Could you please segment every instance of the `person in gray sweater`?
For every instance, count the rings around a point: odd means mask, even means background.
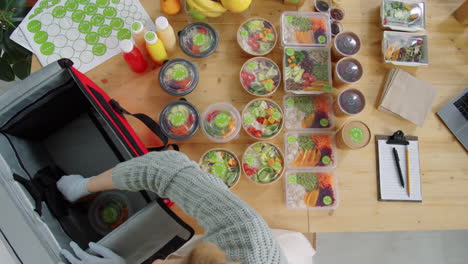
[[[173,201],[187,213],[196,219],[205,230],[206,234],[204,241],[213,243],[227,255],[227,261],[214,263],[230,263],[228,261],[234,261],[246,264],[280,264],[287,263],[286,258],[264,219],[252,208],[229,190],[222,180],[210,174],[203,172],[196,163],[180,152],[172,151],[152,152],[143,156],[121,163],[112,169],[94,177],[87,178],[77,175],[63,176],[57,183],[58,188],[68,200],[73,202],[84,196],[100,191],[116,189],[134,191],[146,190],[155,192],[161,197],[166,197]],[[72,263],[89,264],[111,263],[124,264],[123,260],[109,250],[103,249],[99,250],[106,253],[98,257],[87,254],[72,242],[72,247],[77,257],[65,250],[61,253]],[[184,259],[179,263],[212,263],[210,262],[195,262]],[[109,262],[100,262],[108,258]],[[172,263],[170,262],[155,262],[159,263]]]

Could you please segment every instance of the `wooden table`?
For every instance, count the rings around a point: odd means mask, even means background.
[[[270,186],[258,186],[243,176],[233,191],[258,211],[272,227],[307,232],[340,232],[439,229],[468,229],[468,154],[434,113],[468,86],[468,32],[450,15],[462,0],[437,1],[428,0],[427,31],[429,39],[430,66],[405,69],[418,77],[435,85],[438,90],[437,98],[423,127],[418,127],[404,120],[379,111],[375,109],[383,87],[384,78],[390,66],[384,65],[381,52],[382,30],[379,26],[380,22],[379,13],[380,1],[366,1],[350,0],[343,3],[346,13],[344,28],[356,32],[363,39],[364,45],[357,57],[365,67],[365,75],[356,87],[363,91],[368,101],[368,107],[356,118],[341,118],[337,120],[338,126],[351,119],[358,119],[367,123],[374,134],[389,134],[401,128],[407,134],[419,136],[423,199],[423,203],[377,202],[376,146],[374,141],[362,150],[342,151],[338,153],[339,162],[336,174],[339,178],[340,205],[336,211],[289,210],[285,207],[284,184],[282,180]],[[223,101],[230,102],[241,110],[246,103],[255,98],[243,91],[239,81],[239,69],[249,57],[238,47],[235,36],[238,24],[225,25],[215,25],[221,36],[219,48],[213,55],[203,59],[194,59],[200,70],[200,81],[196,90],[185,98],[202,111],[210,104]],[[142,112],[156,118],[163,107],[178,98],[166,94],[159,86],[157,80],[158,68],[142,74],[133,74],[120,56],[116,56],[86,74],[131,112]],[[194,137],[184,142],[179,142],[182,151],[197,161],[204,152],[213,147],[222,147],[230,149],[240,156],[248,145],[254,141],[242,130],[239,138],[226,144],[211,143],[199,130]],[[256,0],[251,16],[262,16],[275,23],[279,30],[279,15],[285,10],[294,10],[294,7],[284,6],[280,0]],[[131,124],[146,144],[151,147],[154,139],[150,132],[139,123],[132,119]],[[158,0],[141,0],[153,20],[160,14]],[[180,31],[187,23],[185,13],[169,18],[175,29]],[[279,44],[269,56],[281,66],[282,49]],[[180,215],[199,232],[203,232],[196,221],[175,208]],[[281,87],[272,98],[281,104],[284,93]],[[310,10],[312,0],[308,0],[301,10]],[[282,146],[282,134],[272,141]],[[173,56],[188,58],[180,50]],[[34,58],[33,71],[41,67]]]

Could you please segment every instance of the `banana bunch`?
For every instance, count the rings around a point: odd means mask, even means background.
[[[187,3],[190,8],[204,16],[209,17],[218,17],[222,15],[226,10],[221,3],[211,0],[187,0]]]

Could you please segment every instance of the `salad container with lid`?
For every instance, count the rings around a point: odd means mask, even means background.
[[[277,33],[275,28],[273,24],[267,20],[262,18],[252,18],[242,23],[237,32],[237,41],[242,50],[251,55],[258,56],[262,56],[267,54],[272,51],[276,44],[277,40]]]
[[[211,140],[215,142],[222,143],[227,142],[237,137],[241,128],[241,119],[240,115],[238,111],[235,107],[228,103],[216,103],[207,107],[207,109],[203,112],[202,117],[202,127],[203,131],[207,137]]]
[[[299,171],[287,171],[285,177],[286,206],[290,209],[321,209],[332,210],[338,208],[338,196],[337,189],[338,189],[336,177],[333,172],[321,172]]]
[[[325,92],[332,92],[332,78],[330,49],[325,47],[287,47],[284,49],[283,66],[283,72],[284,88],[286,92],[291,92],[299,94],[309,94]]]
[[[245,62],[241,69],[240,76],[240,80],[243,87],[247,92],[253,95],[258,96],[267,96],[272,94],[276,91],[280,84],[281,75],[280,70],[278,66],[275,62],[270,59],[263,57],[254,57]]]
[[[228,188],[234,187],[238,182],[240,178],[241,173],[241,169],[239,160],[235,154],[230,151],[223,149],[216,148],[210,150],[203,154],[200,160],[199,164],[200,168],[204,171],[220,178],[226,184]]]
[[[426,22],[425,15],[426,11],[425,8],[426,4],[425,1],[405,0],[382,0],[381,9],[381,16],[382,26],[393,30],[406,31],[418,31],[425,30],[426,26]]]
[[[161,69],[159,73],[159,81],[162,88],[167,92],[172,95],[177,96],[183,96],[188,94],[192,92],[196,87],[198,83],[199,78],[199,74],[197,68],[194,63],[182,58],[178,58],[171,60],[167,61]]]
[[[285,163],[288,168],[295,169],[312,169],[315,171],[328,171],[337,167],[337,156],[335,138],[334,133],[328,132],[302,132],[298,131],[296,132],[290,132],[285,134],[285,149],[286,157]]]
[[[206,57],[210,55],[217,49],[219,40],[218,33],[213,27],[206,23],[200,22],[196,22],[186,26],[183,30],[178,33],[179,37],[179,44],[183,52],[192,57],[197,58],[202,58]]]
[[[314,129],[331,129],[335,125],[332,105],[333,99],[329,94],[307,95],[293,95],[285,95],[283,101],[283,106],[285,118],[285,125],[286,129],[291,130]]]
[[[283,12],[281,18],[281,22],[282,42],[283,46],[327,46],[331,41],[330,16],[326,13],[306,12]]]
[[[247,134],[256,139],[263,140],[271,139],[278,135],[282,128],[283,124],[283,112],[278,104],[271,100],[267,99],[254,99],[247,104],[244,109],[242,114],[243,126]]]
[[[159,118],[163,132],[170,138],[176,140],[186,140],[190,138],[195,134],[199,127],[199,115],[197,109],[192,104],[183,99],[176,101],[171,103],[166,106],[162,111]]]
[[[251,180],[258,184],[270,184],[275,182],[282,176],[284,169],[284,159],[280,149],[276,145],[265,142],[258,142],[250,145],[244,153],[242,160],[242,168],[245,175]]]
[[[429,63],[427,35],[423,34],[398,32],[388,31],[384,31],[383,36],[382,50],[384,57],[384,62],[396,65],[413,66],[428,65]]]

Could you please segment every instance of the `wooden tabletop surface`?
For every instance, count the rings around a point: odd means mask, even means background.
[[[368,124],[373,135],[381,134],[388,135],[399,129],[410,135],[419,136],[423,203],[377,202],[376,146],[374,140],[364,149],[338,152],[338,167],[335,172],[339,182],[339,207],[334,211],[288,210],[285,205],[284,184],[283,179],[270,186],[258,186],[243,176],[233,191],[253,207],[264,217],[271,227],[306,232],[343,232],[444,229],[468,229],[468,157],[467,152],[437,117],[435,112],[468,86],[468,31],[451,16],[451,12],[460,4],[461,0],[427,0],[427,31],[429,42],[430,66],[403,68],[419,78],[435,85],[437,89],[437,97],[423,127],[418,127],[407,121],[377,110],[376,106],[382,91],[385,75],[391,67],[383,63],[381,51],[382,32],[379,15],[380,1],[346,0],[342,6],[347,10],[343,24],[345,29],[356,32],[363,41],[363,46],[357,57],[364,66],[365,73],[361,81],[355,87],[363,91],[369,103],[364,112],[354,118],[338,118],[337,127],[349,120],[361,120]],[[219,49],[212,55],[203,59],[191,59],[198,65],[200,72],[200,81],[196,90],[185,98],[192,103],[202,112],[210,104],[217,102],[230,102],[241,111],[246,103],[255,98],[243,91],[239,81],[239,69],[250,56],[242,52],[236,41],[236,33],[239,23],[213,25],[220,33]],[[115,56],[86,74],[111,96],[132,112],[142,112],[156,118],[165,105],[178,99],[165,93],[158,84],[158,68],[142,74],[132,73],[121,56]],[[246,147],[255,141],[242,130],[238,139],[225,144],[211,143],[200,130],[193,138],[179,143],[182,151],[197,161],[204,152],[214,147],[228,148],[241,157]],[[273,22],[279,31],[279,19],[281,12],[295,8],[283,5],[281,0],[256,0],[251,15],[264,17]],[[130,118],[130,122],[147,146],[153,145],[154,139],[150,132],[137,121]],[[158,0],[140,0],[153,19],[160,15]],[[183,13],[169,18],[177,32],[189,22]],[[282,48],[278,46],[267,56],[281,65]],[[195,221],[176,208],[174,210],[199,232],[203,232]],[[284,94],[282,85],[272,98],[281,105]],[[301,10],[311,11],[311,0],[307,0]],[[282,134],[272,141],[283,147]],[[32,69],[37,71],[41,66],[34,58]],[[187,57],[179,49],[173,57]]]

